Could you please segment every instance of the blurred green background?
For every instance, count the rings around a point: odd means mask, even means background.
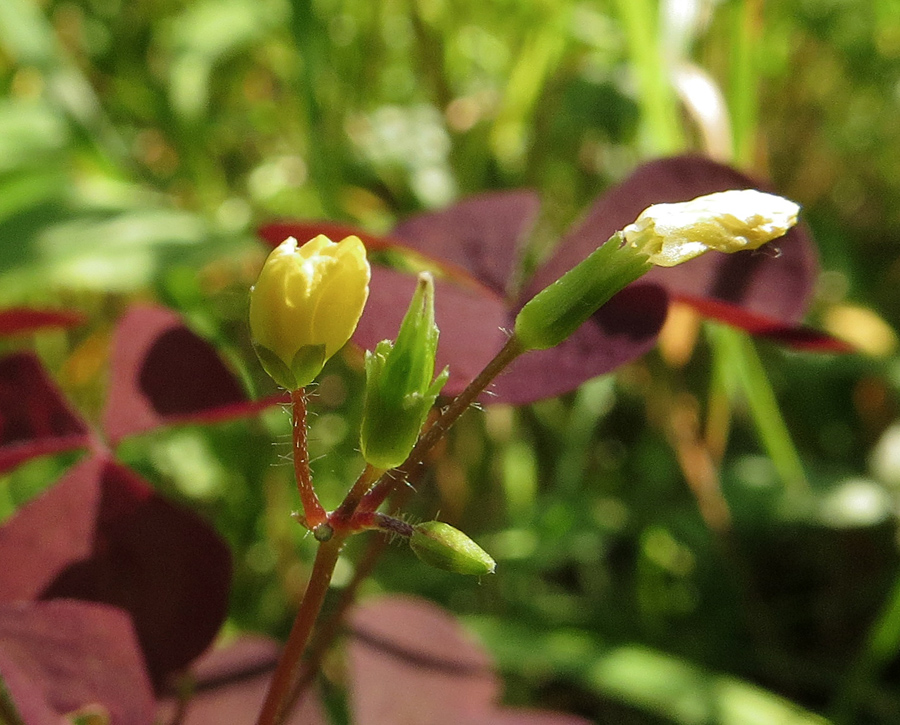
[[[532,186],[545,202],[530,259],[537,261],[593,198],[644,160],[685,150],[701,151],[772,180],[781,193],[800,202],[820,248],[822,273],[810,322],[858,344],[861,353],[839,358],[793,353],[709,325],[696,341],[677,325],[659,351],[568,396],[519,409],[498,406],[464,417],[408,511],[414,517],[447,519],[474,537],[498,559],[499,574],[476,583],[426,568],[402,548],[392,546],[362,590],[421,593],[459,615],[488,645],[505,677],[507,702],[557,708],[613,723],[727,723],[900,722],[900,583],[896,524],[900,491],[899,359],[894,331],[900,317],[900,12],[899,0],[542,0],[199,0],[0,0],[0,305],[64,306],[86,311],[86,325],[2,345],[34,346],[75,404],[94,420],[103,406],[109,335],[119,315],[132,301],[157,301],[181,312],[195,330],[216,344],[255,397],[271,392],[250,351],[245,322],[248,290],[265,255],[253,228],[276,217],[332,218],[384,232],[399,218],[483,190]],[[161,489],[207,516],[234,547],[236,575],[229,629],[284,635],[308,573],[313,545],[286,514],[297,505],[288,463],[288,417],[277,408],[255,420],[166,431],[129,440],[119,454]],[[355,448],[362,378],[357,355],[332,362],[318,389],[311,435],[317,484],[332,507],[362,466]],[[58,476],[71,457],[34,461],[1,481],[0,514],[5,517]],[[713,467],[713,489],[701,490],[675,430],[694,431]],[[350,581],[362,542],[352,542],[337,569],[337,588]]]

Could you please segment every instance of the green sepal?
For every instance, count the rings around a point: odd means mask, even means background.
[[[288,390],[293,390],[299,387],[296,383],[295,377],[288,366],[273,352],[262,345],[254,344],[253,347],[264,370],[278,385]]]
[[[361,450],[366,461],[377,468],[388,469],[401,465],[405,461],[416,442],[423,423],[448,377],[447,368],[432,380],[439,332],[434,322],[433,295],[433,281],[430,275],[423,273],[400,329],[396,343],[386,340],[377,343],[375,350],[366,353],[366,387],[363,418],[360,435]]]
[[[457,573],[469,575],[483,575],[495,572],[496,562],[470,538],[462,532],[446,523],[435,521],[428,521],[414,526],[409,541],[410,546],[419,559],[434,567]]]
[[[314,380],[322,370],[326,361],[326,344],[302,346],[295,355],[291,364],[291,369],[297,388],[304,387]]]
[[[651,269],[647,254],[630,246],[623,246],[621,234],[617,232],[604,244],[599,247],[585,259],[535,296],[520,310],[515,323],[515,335],[525,349],[545,349],[557,345],[567,338],[616,293]]]
[[[280,386],[288,390],[294,390],[307,386],[321,372],[326,361],[325,352],[326,348],[324,344],[304,346],[296,353],[289,368],[280,357],[270,350],[262,345],[254,344],[254,349],[266,373]]]

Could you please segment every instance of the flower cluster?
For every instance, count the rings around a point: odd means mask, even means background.
[[[784,198],[752,190],[711,193],[686,202],[653,205],[534,296],[517,313],[512,337],[478,378],[443,414],[433,430],[444,431],[501,369],[525,351],[553,349],[569,338],[611,298],[655,266],[672,267],[712,250],[728,253],[757,247],[786,233],[796,222],[800,207]],[[366,356],[366,389],[359,447],[369,467],[339,509],[325,515],[308,479],[308,460],[302,463],[304,502],[319,510],[324,524],[313,529],[321,543],[356,530],[375,528],[407,538],[414,552],[426,563],[460,573],[481,574],[493,572],[494,561],[464,534],[439,521],[415,526],[375,512],[396,479],[374,483],[385,470],[401,467],[420,452],[415,447],[426,418],[449,375],[446,368],[434,379],[439,333],[434,314],[434,282],[430,274],[422,272],[395,341],[381,339]],[[348,236],[337,244],[320,234],[302,246],[291,236],[271,252],[250,295],[250,324],[252,339],[262,364],[275,381],[292,391],[293,404],[304,406],[302,388],[317,376],[328,359],[350,339],[362,315],[371,275],[363,243],[358,236]],[[295,431],[295,446],[305,456],[305,439]],[[305,428],[305,412],[294,424]]]

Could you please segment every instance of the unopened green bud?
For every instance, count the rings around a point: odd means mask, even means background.
[[[434,321],[434,284],[430,273],[421,273],[409,308],[401,325],[396,342],[386,340],[378,343],[375,350],[366,353],[366,386],[364,408],[360,437],[361,450],[365,460],[375,468],[388,469],[398,466],[404,462],[415,444],[424,421],[448,377],[447,368],[433,380],[439,331]]]
[[[495,561],[471,539],[459,530],[445,523],[437,521],[428,521],[414,526],[409,541],[410,546],[416,555],[424,562],[434,567],[457,573],[471,575],[481,575],[493,573],[496,567]]]
[[[545,349],[555,346],[567,338],[616,293],[649,270],[651,266],[646,254],[623,245],[621,235],[617,233],[585,259],[531,299],[518,314],[515,324],[515,334],[525,349]]]

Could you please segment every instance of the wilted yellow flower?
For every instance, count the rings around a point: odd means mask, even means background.
[[[799,207],[796,203],[775,195],[753,190],[731,190],[702,196],[686,202],[652,205],[642,212],[635,222],[624,228],[623,235],[627,244],[648,253],[650,262],[658,266],[671,267],[698,256],[710,250],[725,252],[754,249],[784,234],[796,223]]]
[[[263,366],[278,384],[289,389],[297,389],[311,382],[329,359],[347,342],[355,329],[367,300],[370,271],[364,245],[358,237],[350,236],[336,244],[322,234],[301,246],[291,236],[270,253],[250,294],[249,321],[252,341]]]
[[[651,269],[653,265],[668,267],[687,261],[712,249],[724,252],[754,249],[784,234],[797,220],[799,205],[781,197],[753,190],[732,190],[699,197],[689,202],[653,205],[644,210],[635,221],[613,236],[560,278],[533,297],[518,313],[515,325],[516,338],[524,350],[552,348],[567,338],[616,293]]]

